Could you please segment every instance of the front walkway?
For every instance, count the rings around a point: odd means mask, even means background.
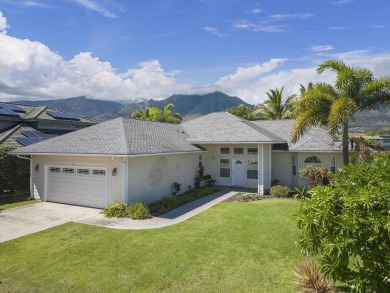
[[[26,235],[37,232],[72,221],[87,224],[117,229],[149,229],[165,227],[179,223],[188,219],[194,216],[241,191],[254,191],[246,189],[222,188],[219,192],[184,205],[173,210],[163,215],[145,220],[139,220],[112,218],[107,218],[102,214],[102,210],[98,209],[46,202],[9,209],[0,211],[0,242],[11,240]]]

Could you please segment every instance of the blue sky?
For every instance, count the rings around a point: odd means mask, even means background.
[[[261,103],[266,97],[265,92],[270,89],[284,86],[286,95],[298,92],[299,84],[305,84],[310,81],[334,81],[334,74],[328,73],[318,76],[314,69],[323,61],[329,59],[341,59],[350,65],[367,67],[373,70],[376,76],[390,75],[389,21],[390,2],[383,0],[315,0],[248,1],[230,0],[154,0],[143,1],[85,0],[0,0],[0,97],[4,100],[62,98],[83,95],[100,99],[127,100],[142,98],[162,99],[176,93],[204,93],[217,90],[239,97],[250,103]]]

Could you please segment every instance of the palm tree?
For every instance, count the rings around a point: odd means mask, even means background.
[[[176,113],[172,112],[172,109],[176,107],[175,106],[173,103],[170,103],[165,106],[163,111],[162,114],[163,119],[162,121],[178,124],[179,123],[181,123],[182,119],[181,115],[178,113]]]
[[[141,109],[136,111],[132,113],[131,117],[134,118],[143,120],[154,121],[160,121],[160,120],[162,116],[162,112],[159,108],[155,107],[149,107],[144,110],[143,112]]]
[[[374,80],[372,71],[364,68],[350,67],[345,65],[344,61],[334,60],[327,60],[318,67],[317,72],[320,74],[327,70],[331,70],[337,73],[336,81],[334,86],[324,83],[318,83],[311,86],[304,90],[301,97],[294,106],[294,111],[296,114],[296,120],[293,129],[291,139],[294,144],[305,133],[314,126],[328,126],[330,136],[335,136],[341,129],[342,135],[343,162],[345,165],[349,163],[349,153],[348,146],[349,142],[348,133],[348,128],[349,122],[353,119],[356,112],[374,108],[379,105],[390,105],[390,77],[384,77]]]
[[[292,118],[292,104],[296,96],[296,95],[288,96],[284,104],[282,96],[284,88],[282,87],[281,89],[275,88],[275,90],[269,90],[266,94],[269,98],[263,103],[255,106],[254,114],[259,115],[260,113],[261,118],[270,120],[275,119],[285,119]]]
[[[144,110],[146,111],[138,110],[131,114],[132,119],[133,118],[144,120],[155,121],[174,123],[176,124],[181,122],[182,118],[180,114],[178,113],[173,113],[172,110],[175,107],[173,103],[170,103],[165,106],[163,111],[160,109],[156,107],[149,107]]]

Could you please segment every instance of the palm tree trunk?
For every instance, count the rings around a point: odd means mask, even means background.
[[[342,145],[343,155],[343,163],[344,165],[348,165],[349,163],[349,143],[348,126],[348,122],[345,122],[343,125]]]

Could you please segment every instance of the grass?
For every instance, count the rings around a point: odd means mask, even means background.
[[[117,230],[74,223],[70,223],[0,244],[0,292],[6,292],[296,292],[293,283],[293,269],[303,258],[298,247],[294,244],[299,233],[292,218],[297,209],[297,200],[272,199],[246,203],[221,203],[197,216],[179,224],[164,228],[148,230]]]
[[[26,197],[17,197],[1,198],[0,196],[0,211],[3,210],[11,208],[33,204],[40,202],[41,201],[35,200],[27,200]]]

